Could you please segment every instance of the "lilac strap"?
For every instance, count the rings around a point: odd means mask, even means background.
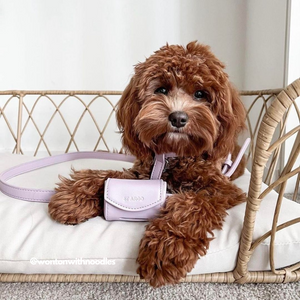
[[[32,171],[52,165],[58,164],[64,162],[70,161],[78,159],[98,159],[115,160],[129,162],[133,162],[136,158],[133,156],[123,154],[104,152],[95,152],[88,151],[84,152],[79,152],[69,153],[48,157],[25,163],[19,165],[11,168],[3,172],[0,176],[0,191],[9,196],[15,198],[28,201],[35,202],[49,202],[51,196],[55,193],[54,190],[31,189],[14,186],[6,183],[6,181],[16,176]]]
[[[25,163],[19,165],[11,168],[3,172],[0,176],[0,191],[9,196],[18,199],[33,202],[49,202],[51,197],[55,192],[54,190],[32,189],[24,188],[11,185],[5,182],[16,176],[32,171],[49,166],[78,159],[102,159],[129,162],[134,162],[136,158],[133,156],[123,154],[104,152],[95,152],[87,151],[85,152],[79,152],[69,153],[48,157]],[[234,163],[232,163],[230,154],[224,164],[222,172],[225,176],[229,177],[233,174],[240,162],[250,142],[250,138],[248,138],[242,147]],[[175,153],[164,154],[156,155],[154,164],[150,179],[160,179],[165,167],[166,159],[170,157],[175,157]]]
[[[167,153],[165,154],[156,154],[155,159],[154,165],[152,171],[150,178],[151,179],[160,179],[163,172],[164,171],[167,158],[172,157],[176,157],[176,154],[174,153]]]
[[[227,162],[227,168],[223,174],[228,177],[231,177],[237,168],[240,162],[243,157],[244,154],[248,147],[251,140],[250,138],[247,138],[241,148],[234,162],[229,164]],[[229,154],[229,156],[225,162],[225,165],[228,160],[231,161],[231,154]],[[230,167],[228,171],[228,166]],[[223,168],[222,172],[223,172],[224,168]],[[225,166],[226,168],[226,165]]]
[[[226,174],[227,173],[229,168],[231,167],[233,162],[232,161],[231,159],[232,157],[231,153],[230,153],[223,164],[222,173],[222,174]]]

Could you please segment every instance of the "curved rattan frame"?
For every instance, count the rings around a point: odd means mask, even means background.
[[[228,283],[237,282],[241,283],[252,282],[261,282],[280,283],[300,280],[300,263],[279,270],[275,270],[274,257],[274,243],[276,232],[294,224],[300,222],[300,217],[283,224],[277,225],[280,208],[287,181],[291,176],[297,176],[294,195],[295,199],[298,192],[300,173],[300,167],[293,167],[300,152],[300,125],[286,133],[286,123],[291,107],[295,108],[297,115],[300,121],[300,111],[295,101],[300,95],[300,78],[284,89],[242,92],[241,96],[255,96],[253,101],[248,110],[248,115],[254,105],[258,100],[262,100],[262,107],[258,115],[257,122],[253,127],[248,116],[248,125],[252,141],[249,157],[254,155],[248,196],[236,268],[232,272],[192,275],[185,277],[182,282],[215,282]],[[22,154],[21,139],[28,122],[32,119],[32,111],[28,110],[24,101],[25,95],[38,95],[37,102],[43,96],[50,100],[50,95],[65,95],[65,99],[72,96],[81,101],[79,95],[96,95],[93,101],[100,96],[109,101],[108,95],[120,95],[122,92],[78,91],[6,91],[0,92],[0,96],[6,94],[9,98],[0,109],[0,115],[4,120],[16,144],[13,152]],[[17,274],[1,273],[0,281],[5,282],[145,282],[137,276],[117,275],[39,274]],[[263,197],[273,188],[277,188],[278,192],[277,204],[274,216],[272,228],[257,240],[253,241],[253,233],[256,215]],[[248,271],[248,263],[257,246],[271,235],[270,258],[271,271]],[[295,136],[294,143],[290,156],[279,177],[274,177],[276,166],[280,160],[280,150],[285,141],[292,136]],[[19,98],[17,132],[14,131],[5,114],[6,105],[14,97]],[[69,143],[76,143],[74,137],[82,119],[82,115],[72,133],[69,129],[70,139]],[[37,125],[35,125],[40,137],[39,143],[45,143],[44,136],[45,132],[40,132]],[[96,123],[89,105],[82,102],[85,107],[84,113],[88,112]],[[99,139],[104,139],[105,126],[101,130],[98,126]],[[22,125],[23,109],[27,110],[28,115],[24,125]],[[265,191],[261,192],[262,182],[267,182],[270,186]],[[264,170],[269,159],[268,173],[264,176]],[[59,107],[55,103],[55,114],[60,114]],[[276,131],[278,136],[275,142],[273,138]],[[116,106],[110,102],[113,112]],[[49,155],[51,155],[50,150],[46,147]],[[98,141],[94,150],[98,147]],[[68,147],[65,152],[69,151]]]

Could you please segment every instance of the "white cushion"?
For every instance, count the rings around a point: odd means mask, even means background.
[[[33,203],[14,199],[0,193],[0,273],[28,273],[93,274],[113,274],[136,275],[138,248],[146,222],[108,222],[99,216],[77,226],[63,225],[53,221],[48,215],[47,204],[39,203]],[[195,267],[190,274],[197,274],[232,271],[235,267],[245,208],[244,203],[229,210],[223,229],[214,231],[216,237],[211,243],[207,255],[199,259]],[[53,188],[58,180],[57,174],[68,176],[72,164],[77,169],[89,168],[96,169],[119,169],[130,167],[130,163],[126,163],[98,160],[79,160],[50,167],[19,176],[11,180],[11,183],[21,186],[35,188]],[[276,237],[275,261],[278,268],[300,261],[300,224],[296,224],[279,232]],[[263,201],[257,216],[254,238],[258,237],[270,230],[277,197],[276,192],[271,192]],[[268,256],[269,238],[257,248],[249,264],[249,270],[269,270]],[[300,216],[300,205],[284,198],[278,224]],[[14,165],[29,161],[34,158],[20,155],[6,154],[1,153],[0,158],[0,172]],[[242,189],[247,192],[251,174],[247,173],[234,182]]]

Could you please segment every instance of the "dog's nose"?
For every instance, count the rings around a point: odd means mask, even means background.
[[[171,113],[169,116],[169,120],[174,127],[180,128],[185,126],[188,120],[188,117],[186,113],[182,111],[178,111]]]

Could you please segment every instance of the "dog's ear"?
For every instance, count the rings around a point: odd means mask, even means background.
[[[140,108],[138,101],[138,96],[137,85],[135,76],[134,76],[122,94],[117,107],[116,114],[117,124],[122,134],[122,139],[123,145],[130,153],[138,158],[141,158],[149,155],[150,151],[139,139],[137,134],[134,128],[134,121],[139,112]]]
[[[214,158],[225,158],[228,154],[233,152],[238,135],[242,130],[246,128],[245,122],[246,116],[246,112],[241,100],[240,99],[238,91],[228,82],[227,88],[225,89],[225,93],[221,93],[216,97],[220,98],[216,101],[216,106],[212,109],[214,109],[220,123],[220,129],[219,136],[214,146],[213,155]]]

